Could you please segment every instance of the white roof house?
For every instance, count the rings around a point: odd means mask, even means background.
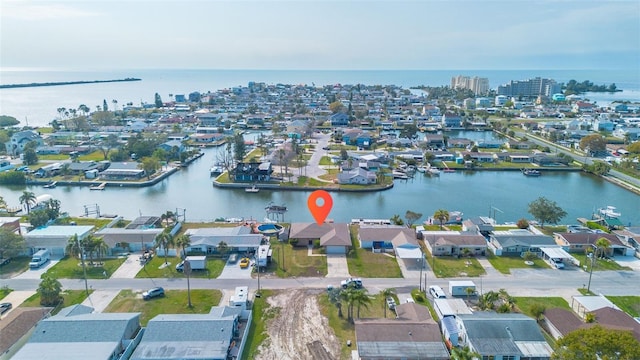
[[[25,240],[29,251],[32,253],[42,249],[48,249],[53,256],[64,256],[69,239],[75,235],[81,240],[91,233],[94,227],[93,225],[79,226],[66,225],[64,226],[51,226],[35,229],[24,235]]]

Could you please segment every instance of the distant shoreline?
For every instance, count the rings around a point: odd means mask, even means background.
[[[125,78],[123,79],[100,80],[82,81],[76,81],[54,82],[37,83],[19,84],[14,84],[0,85],[0,89],[13,88],[40,87],[49,86],[77,85],[80,84],[111,83],[112,82],[125,82],[140,81],[143,79],[137,78]]]

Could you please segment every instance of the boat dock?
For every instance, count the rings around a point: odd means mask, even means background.
[[[92,185],[88,188],[91,190],[104,190],[106,186],[107,183],[106,182],[102,182],[104,183],[93,185]]]

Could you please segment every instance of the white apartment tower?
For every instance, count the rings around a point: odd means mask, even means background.
[[[451,88],[456,89],[468,89],[474,92],[474,94],[479,95],[488,93],[489,89],[489,79],[487,78],[474,77],[472,78],[468,76],[459,75],[451,78]]]

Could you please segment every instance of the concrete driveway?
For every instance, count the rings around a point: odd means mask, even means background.
[[[59,259],[51,259],[51,260],[39,268],[35,269],[29,269],[13,278],[18,279],[40,279],[42,275],[42,274],[46,273],[47,270],[52,267],[59,262]]]
[[[635,271],[640,271],[640,259],[637,258],[633,256],[615,256],[613,259],[621,266],[625,266],[629,267]]]
[[[242,269],[239,264],[241,257],[239,257],[237,262],[233,263],[227,262],[223,270],[218,279],[250,279],[255,261],[254,258],[251,258],[251,264],[249,267]]]
[[[7,302],[12,304],[12,309],[5,313],[2,317],[6,316],[12,311],[20,305],[27,299],[36,293],[35,291],[13,291],[0,301],[1,304]]]
[[[140,256],[139,254],[130,254],[125,261],[110,277],[113,278],[134,278],[137,274],[143,267],[139,260]]]
[[[95,290],[90,296],[83,301],[81,305],[89,306],[94,308],[94,312],[102,312],[118,294],[120,292],[117,290]]]
[[[350,277],[346,256],[347,255],[341,254],[326,254],[327,262],[327,278],[346,278]]]

